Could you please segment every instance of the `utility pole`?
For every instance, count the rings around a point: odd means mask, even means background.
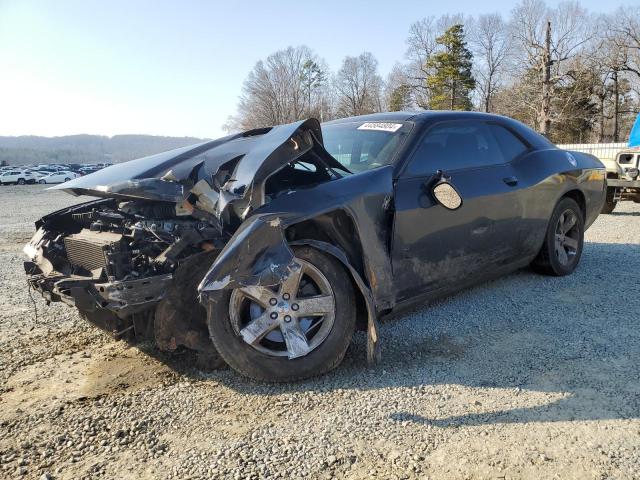
[[[548,137],[549,137],[551,128],[551,120],[550,116],[551,104],[551,68],[552,64],[551,53],[551,22],[547,21],[544,50],[542,56],[542,99],[538,117],[540,133]]]

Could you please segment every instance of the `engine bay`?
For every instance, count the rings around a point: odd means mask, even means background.
[[[68,276],[89,278],[95,281],[129,281],[173,272],[181,260],[200,252],[221,249],[225,242],[225,237],[220,230],[207,223],[186,215],[175,204],[139,201],[118,202],[110,199],[80,205],[71,208],[66,212],[58,212],[42,219],[41,235],[36,235],[28,247],[41,251],[42,260],[40,268],[44,274],[51,275],[57,273]]]

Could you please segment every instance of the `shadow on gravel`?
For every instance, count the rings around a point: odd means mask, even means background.
[[[248,381],[228,370],[214,373],[212,377],[239,392],[254,395],[276,395],[305,391],[324,392],[338,389],[362,391],[400,387],[458,385],[480,389],[505,389],[504,393],[493,394],[506,399],[495,411],[478,413],[471,407],[464,414],[442,418],[431,418],[400,411],[391,415],[390,420],[445,427],[482,424],[640,418],[640,378],[637,373],[640,361],[640,298],[636,289],[640,262],[640,244],[586,243],[581,265],[572,276],[560,278],[540,276],[525,270],[445,299],[384,323],[381,329],[383,361],[372,370],[365,367],[364,335],[358,334],[342,365],[332,373],[309,381],[291,384],[269,385]],[[523,407],[528,394],[540,396],[539,392],[548,392],[543,405]],[[627,296],[624,285],[633,288]]]

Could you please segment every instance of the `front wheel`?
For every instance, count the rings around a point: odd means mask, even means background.
[[[584,218],[581,210],[576,201],[570,198],[564,198],[556,205],[549,222],[543,245],[538,255],[532,264],[533,269],[541,273],[549,275],[560,276],[571,274],[578,265],[583,248],[584,238]]]
[[[611,214],[616,207],[618,200],[615,199],[616,188],[607,188],[605,202],[601,210],[601,214]]]
[[[25,180],[21,178],[19,180],[18,178],[17,184],[19,185],[23,185],[25,184]]]
[[[46,181],[44,180],[39,180],[39,184],[46,184]]]
[[[299,380],[328,372],[341,363],[355,330],[356,312],[354,292],[349,276],[340,262],[333,257],[310,247],[296,247],[294,251],[297,268],[279,285],[272,287],[251,286],[217,292],[209,298],[207,307],[209,332],[216,348],[228,365],[241,374],[260,381],[282,382]]]

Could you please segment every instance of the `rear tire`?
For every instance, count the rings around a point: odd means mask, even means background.
[[[565,197],[558,202],[551,216],[542,248],[530,266],[539,273],[555,276],[563,276],[571,274],[577,266],[580,260],[583,248],[584,238],[584,215],[575,200]]]
[[[333,296],[333,323],[326,337],[316,346],[304,355],[293,358],[275,355],[266,348],[259,346],[259,342],[272,342],[265,337],[252,345],[243,339],[234,326],[231,318],[232,300],[232,290],[222,290],[209,296],[207,307],[209,332],[214,345],[227,364],[239,373],[256,380],[270,382],[286,382],[300,380],[328,372],[340,364],[351,341],[355,329],[356,319],[355,295],[351,281],[342,264],[332,256],[307,246],[293,248],[296,257],[309,264],[327,280]],[[297,297],[303,310],[304,296],[297,296],[303,289],[297,290],[292,295],[290,311],[294,322],[299,322],[292,310],[297,310],[294,303]],[[283,289],[277,293],[272,295],[279,298],[287,290]],[[309,335],[310,328],[301,335]],[[314,338],[309,337],[309,346]],[[320,317],[322,322],[328,317]]]
[[[607,188],[605,203],[604,203],[600,213],[605,214],[611,214],[615,209],[617,204],[617,200],[614,200],[615,194],[615,188]]]
[[[39,180],[39,184],[46,184],[46,181],[44,180]]]
[[[18,178],[17,184],[19,185],[23,185],[25,184],[25,180],[21,178],[19,180]]]

